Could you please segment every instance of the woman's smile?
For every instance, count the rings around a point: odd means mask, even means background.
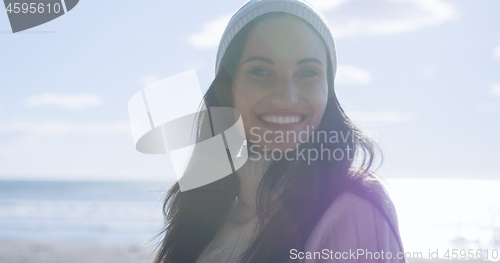
[[[307,118],[306,114],[299,113],[299,112],[290,111],[288,112],[269,112],[256,115],[259,121],[263,124],[272,129],[277,128],[283,129],[290,128],[296,126],[301,123]]]

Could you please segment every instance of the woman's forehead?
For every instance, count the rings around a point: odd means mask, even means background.
[[[285,16],[270,17],[258,23],[249,33],[242,58],[244,62],[247,57],[258,56],[270,57],[274,59],[295,61],[310,57],[318,58],[325,66],[327,57],[326,46],[323,40],[313,28],[301,19],[290,15],[283,15]]]

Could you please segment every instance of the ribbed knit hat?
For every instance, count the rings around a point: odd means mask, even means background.
[[[304,0],[250,0],[241,7],[231,18],[224,32],[219,45],[216,59],[215,70],[215,74],[217,75],[220,65],[222,59],[228,46],[237,33],[247,24],[254,19],[261,15],[272,12],[282,12],[294,15],[304,20],[315,28],[324,41],[328,49],[333,68],[333,77],[335,77],[337,66],[337,59],[335,46],[335,42],[327,22],[323,15],[309,3]]]

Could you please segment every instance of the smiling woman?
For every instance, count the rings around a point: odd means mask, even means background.
[[[396,214],[392,203],[373,173],[372,165],[377,151],[376,145],[353,124],[343,111],[335,95],[334,82],[337,61],[334,40],[322,15],[307,2],[298,0],[251,0],[237,11],[230,21],[220,42],[216,63],[216,77],[204,97],[206,107],[233,107],[241,113],[247,139],[248,161],[234,173],[215,182],[195,189],[181,192],[178,184],[174,185],[167,194],[164,209],[166,219],[165,236],[158,248],[155,262],[286,262],[298,260],[306,262],[336,262],[350,259],[363,262],[404,262]],[[276,159],[262,158],[266,152],[297,155],[307,153],[304,158],[284,158]],[[305,140],[295,141],[277,137],[284,134],[306,134]],[[318,139],[332,134],[338,135],[336,140]],[[335,158],[318,158],[327,152]],[[354,256],[348,251],[364,251]],[[199,122],[199,130],[203,129],[203,122]]]

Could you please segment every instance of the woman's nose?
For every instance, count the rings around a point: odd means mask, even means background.
[[[276,108],[283,109],[288,109],[293,107],[298,101],[298,96],[297,92],[296,85],[294,85],[293,79],[290,75],[290,77],[283,77],[278,80],[275,86],[271,95],[272,99],[272,102]]]

